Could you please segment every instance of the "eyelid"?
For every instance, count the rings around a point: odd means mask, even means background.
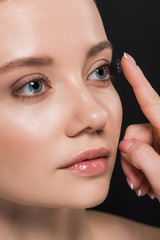
[[[109,66],[111,61],[110,62],[105,59],[100,59],[102,60],[99,60],[92,65],[89,72],[87,77],[88,77],[99,68],[105,66],[109,65],[107,66]]]
[[[36,73],[32,74],[26,75],[20,78],[13,83],[10,87],[10,90],[11,88],[13,92],[20,90],[20,89],[28,83],[32,81],[37,81],[35,80],[39,79],[43,81],[47,83],[46,84],[51,86],[51,82],[50,81],[45,75],[39,73]]]

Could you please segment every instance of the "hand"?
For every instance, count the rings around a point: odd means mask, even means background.
[[[142,111],[149,121],[151,123],[143,124],[132,125],[127,128],[124,136],[124,140],[121,141],[119,147],[121,151],[121,161],[123,170],[127,178],[127,181],[132,190],[135,190],[138,196],[143,196],[147,194],[153,199],[156,197],[160,202],[160,97],[151,86],[145,77],[141,70],[136,64],[133,58],[128,54],[124,54],[121,61],[121,65],[125,76],[132,87],[138,102],[140,106]]]

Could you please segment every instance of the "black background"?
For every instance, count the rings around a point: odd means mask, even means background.
[[[159,57],[160,49],[160,23],[159,4],[158,0],[136,0],[132,1],[124,0],[97,0],[98,5],[104,24],[108,39],[113,43],[114,49],[114,58],[121,58],[123,52],[127,52],[133,56],[149,81],[158,93],[160,94],[160,83],[159,85],[160,75]],[[156,200],[152,200],[147,196],[139,198],[136,195],[128,186],[124,175],[121,168],[119,151],[111,183],[111,187],[107,199],[100,205],[92,209],[111,213],[141,222],[155,226],[160,226],[160,203]],[[122,139],[125,130],[128,125],[135,123],[142,123],[147,122],[147,120],[142,113],[132,90],[122,73],[117,76],[114,84],[120,96],[123,106],[123,122],[121,138]]]

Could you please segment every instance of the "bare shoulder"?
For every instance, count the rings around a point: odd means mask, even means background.
[[[95,240],[100,240],[98,239],[104,240],[108,239],[117,240],[123,239],[124,240],[160,240],[160,229],[143,224],[133,221],[120,217],[105,213],[91,210],[87,210],[87,215],[90,223],[91,229],[95,237]]]

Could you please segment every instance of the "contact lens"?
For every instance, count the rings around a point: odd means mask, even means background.
[[[120,73],[121,71],[121,66],[120,59],[116,59],[112,61],[110,65],[110,68],[111,72],[116,73]]]

